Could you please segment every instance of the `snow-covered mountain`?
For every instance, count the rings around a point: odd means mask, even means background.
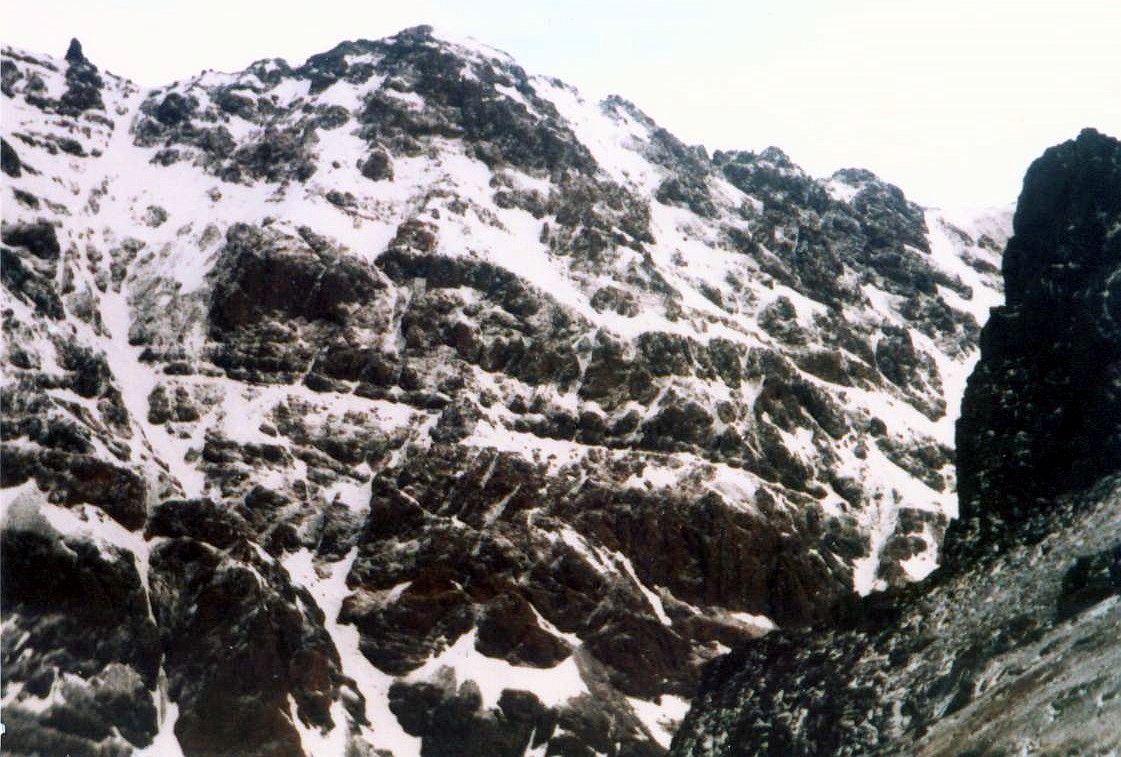
[[[956,508],[952,442],[957,409],[989,308],[1002,302],[999,266],[1011,209],[959,215],[921,208],[867,171],[848,168],[823,181],[806,175],[779,150],[713,153],[683,144],[621,97],[591,103],[559,80],[529,75],[503,53],[415,28],[384,40],[347,42],[296,67],[268,59],[234,74],[210,72],[151,91],[95,67],[75,42],[64,59],[3,49],[3,492],[3,748],[14,753],[287,754],[662,754],[695,689],[702,664],[769,629],[819,622],[850,595],[920,579],[935,567],[941,537]]]
[[[1088,128],[1075,139],[1048,150],[1028,170],[1003,261],[1008,303],[994,311],[983,332],[980,362],[969,380],[958,428],[961,517],[951,524],[944,546],[946,565],[921,584],[870,597],[850,607],[833,624],[800,633],[778,632],[734,652],[710,669],[686,721],[673,740],[674,755],[739,755],[902,754],[925,755],[1036,754],[1106,755],[1121,748],[1121,416],[1121,142]]]

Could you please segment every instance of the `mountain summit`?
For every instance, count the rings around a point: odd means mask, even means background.
[[[1000,253],[1007,235],[1006,213],[953,217],[920,207],[866,170],[848,169],[819,181],[778,150],[715,152],[684,144],[621,97],[590,103],[561,81],[528,74],[506,55],[415,27],[383,40],[346,42],[297,66],[265,59],[238,73],[209,72],[149,91],[95,67],[74,43],[64,60],[4,48],[2,289],[5,341],[2,565],[4,750],[22,754],[350,755],[663,754],[708,661],[773,628],[804,628],[869,590],[905,584],[934,570],[943,532],[956,510],[953,438],[956,411],[990,307],[1001,304]]]

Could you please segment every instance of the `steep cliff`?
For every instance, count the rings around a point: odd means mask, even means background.
[[[1056,496],[1084,488],[1118,469],[1121,458],[1121,157],[1115,140],[1088,129],[1076,139],[1048,150],[1028,171],[1014,219],[1014,233],[1002,261],[1007,305],[996,309],[982,332],[982,359],[968,381],[956,435],[960,514],[949,549],[952,554],[997,543],[1004,527],[1036,518],[1044,531],[1048,528],[1049,506]]]

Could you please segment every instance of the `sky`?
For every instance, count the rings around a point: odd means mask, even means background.
[[[559,77],[591,97],[620,93],[684,141],[714,149],[758,150],[776,144],[812,174],[824,176],[841,167],[862,166],[899,185],[912,199],[929,206],[1001,205],[1015,201],[1026,166],[1048,146],[1073,137],[1085,125],[1121,137],[1121,0],[763,0],[668,2],[657,0],[366,0],[362,2],[263,0],[1,0],[4,43],[61,56],[71,36],[78,36],[93,63],[146,85],[164,84],[206,69],[237,70],[262,57],[282,57],[296,63],[345,39],[382,37],[424,22],[454,35],[471,37],[512,54],[529,72]]]

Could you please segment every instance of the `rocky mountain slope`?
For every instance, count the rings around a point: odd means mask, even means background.
[[[1001,302],[999,264],[1007,220],[1001,213],[960,217],[922,209],[867,171],[849,169],[817,181],[777,150],[721,153],[685,145],[620,97],[590,103],[560,81],[527,74],[503,53],[412,28],[386,40],[347,42],[296,67],[275,59],[146,91],[93,65],[75,42],[62,60],[5,48],[3,59],[3,432],[3,749],[12,753],[244,755],[353,754],[662,754],[707,661],[775,626],[798,627],[826,618],[839,600],[927,575],[956,502],[951,450],[956,409],[989,308]]]
[[[675,740],[673,753],[685,755],[950,754],[1113,754],[1121,747],[1121,536],[1121,309],[1121,142],[1087,129],[1078,138],[1047,151],[1027,172],[1003,266],[1008,298],[984,327],[980,362],[969,380],[958,429],[961,518],[951,525],[945,546],[947,566],[921,584],[864,601],[835,627],[800,634],[776,633],[736,651],[709,670],[696,703]]]

